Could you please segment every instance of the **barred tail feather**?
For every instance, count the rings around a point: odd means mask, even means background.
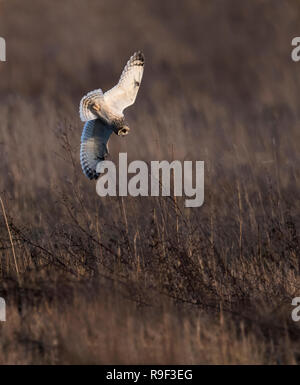
[[[108,144],[109,138],[113,131],[109,126],[105,124],[99,119],[91,121],[85,123],[81,138],[80,156],[80,160],[83,172],[89,179],[97,179],[99,175],[97,171],[97,166],[99,162],[104,161],[108,154]]]

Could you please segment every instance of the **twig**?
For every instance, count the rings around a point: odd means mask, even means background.
[[[8,222],[4,205],[2,198],[0,196],[0,201],[4,218],[9,236],[10,241],[12,249],[13,256],[15,265],[16,272],[17,274],[18,282],[20,283],[19,271],[17,263],[16,255],[15,252],[14,245],[11,233]]]

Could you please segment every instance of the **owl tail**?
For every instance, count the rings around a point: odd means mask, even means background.
[[[100,89],[95,90],[90,92],[81,99],[80,104],[79,111],[81,120],[84,122],[97,119],[99,116],[94,113],[92,107],[95,106],[100,106],[103,102],[103,93],[101,89]]]

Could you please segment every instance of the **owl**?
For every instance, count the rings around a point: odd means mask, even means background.
[[[97,179],[99,175],[97,172],[98,163],[106,159],[108,152],[108,142],[112,132],[119,136],[124,136],[128,134],[130,129],[126,123],[123,111],[128,107],[134,104],[142,80],[145,60],[142,52],[138,51],[131,56],[124,68],[118,83],[112,88],[104,93],[100,88],[89,93],[81,99],[79,110],[81,120],[85,123],[81,137],[80,156],[80,160],[83,172],[89,179]]]

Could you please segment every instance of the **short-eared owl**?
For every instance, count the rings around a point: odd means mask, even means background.
[[[97,179],[99,175],[96,170],[99,162],[104,160],[108,153],[108,141],[112,132],[122,136],[127,135],[130,129],[126,124],[123,112],[126,108],[134,103],[141,83],[144,67],[144,56],[142,52],[136,52],[129,60],[126,65],[116,86],[104,93],[99,89],[90,92],[81,99],[79,111],[81,120],[87,123],[85,123],[81,138],[80,159],[82,168],[85,175],[90,179]]]

